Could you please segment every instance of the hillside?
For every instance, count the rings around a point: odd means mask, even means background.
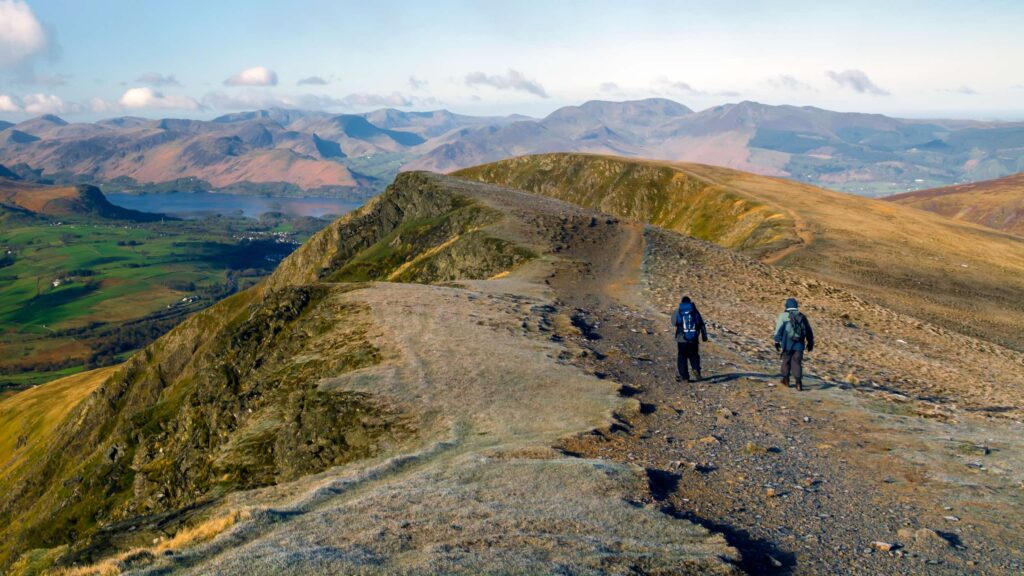
[[[85,374],[0,400],[0,548],[0,561],[15,575],[78,563],[77,574],[235,574],[560,572],[578,574],[834,573],[839,571],[912,573],[926,564],[937,575],[1011,567],[1023,533],[1012,503],[1019,495],[1024,449],[1011,429],[1024,408],[1023,355],[862,300],[843,289],[760,263],[717,245],[531,194],[437,175],[410,172],[368,205],[330,225],[286,259],[267,281],[195,315],[115,370]],[[799,297],[820,334],[806,393],[767,388],[777,359],[766,339],[772,319],[786,296]],[[694,296],[711,322],[712,342],[703,346],[710,383],[681,385],[672,381],[667,316],[682,292]],[[941,517],[953,513],[972,527],[948,543]],[[872,541],[896,542],[908,552],[900,556],[872,552]],[[963,464],[980,458],[988,474]]]
[[[733,248],[815,279],[839,285],[870,300],[957,331],[1024,351],[1024,312],[1019,305],[1024,289],[1024,239],[971,225],[957,223],[933,214],[889,203],[826,190],[799,183],[704,165],[645,162],[620,158],[565,154],[522,157],[461,171],[458,176],[528,190],[646,222]]]
[[[88,185],[68,186],[41,186],[6,178],[0,177],[0,207],[26,212],[34,215],[50,217],[93,217],[140,222],[159,220],[165,216],[127,209],[111,204],[97,187]]]
[[[207,569],[218,573],[251,572],[253,553],[266,573],[287,560],[290,571],[352,570],[367,551],[382,558],[374,572],[452,570],[470,573],[515,563],[528,572],[551,562],[625,572],[632,566],[686,566],[693,572],[729,573],[733,552],[722,539],[691,523],[626,503],[623,497],[647,486],[641,468],[562,457],[547,448],[560,437],[609,425],[617,387],[560,361],[564,348],[525,324],[542,323],[550,298],[540,281],[544,264],[523,276],[497,279],[551,252],[566,219],[588,223],[590,215],[553,201],[414,175],[403,176],[388,193],[321,232],[286,260],[267,282],[200,312],[109,375],[84,376],[96,390],[50,429],[2,447],[0,562],[9,563],[23,552],[17,571],[52,562],[93,561],[208,517],[251,518],[249,534],[228,553],[205,557]],[[299,524],[328,522],[337,527],[336,556],[326,560],[291,536],[316,534]],[[373,509],[374,523],[394,529],[394,537],[363,539],[364,505]],[[8,423],[31,416],[17,394],[0,405]],[[467,530],[470,556],[448,550],[453,530]],[[395,546],[407,546],[404,533],[414,533],[416,555],[389,556]],[[178,555],[141,562],[157,569]],[[243,513],[232,493],[248,489]],[[540,544],[537,538],[562,542],[556,549]],[[348,488],[357,486],[361,497],[352,501]],[[46,387],[66,388],[73,383],[61,380]],[[398,505],[394,490],[414,506]],[[380,279],[407,283],[350,283]],[[282,521],[290,536],[277,532]]]
[[[380,192],[399,170],[450,171],[520,155],[555,152],[599,153],[669,161],[698,162],[808,182],[816,185],[871,196],[1004,176],[1024,170],[1024,123],[902,119],[873,114],[846,113],[805,106],[775,106],[746,101],[696,111],[663,97],[619,102],[596,100],[560,108],[543,118],[471,116],[443,110],[407,111],[388,108],[357,114],[273,108],[227,114],[211,120],[115,118],[92,123],[71,123],[50,114],[0,128],[0,163],[37,171],[40,177],[62,183],[90,183],[125,190],[216,189],[245,194],[344,196],[359,201]]]
[[[1024,172],[1003,178],[912,192],[885,197],[884,200],[933,212],[958,220],[971,222],[1018,235],[1024,236]]]

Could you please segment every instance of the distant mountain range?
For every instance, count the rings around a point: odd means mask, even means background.
[[[898,119],[875,114],[841,113],[812,107],[772,106],[751,102],[724,105],[697,112],[665,98],[620,102],[595,101],[561,108],[541,120],[522,116],[474,117],[445,111],[413,112],[384,109],[358,115],[279,109],[234,113],[210,121],[124,117],[92,123],[70,123],[50,114],[16,124],[0,123],[0,162],[24,177],[63,183],[100,183],[111,189],[142,191],[220,189],[228,192],[365,197],[377,193],[400,170],[422,169],[445,172],[518,155],[561,151],[601,153],[718,165],[874,196],[993,178],[1024,171],[1024,123]]]

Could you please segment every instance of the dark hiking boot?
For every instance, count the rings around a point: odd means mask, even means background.
[[[702,375],[700,371],[695,371],[695,377],[694,382],[699,382],[703,380],[703,379]]]
[[[801,381],[797,381],[795,385],[797,391],[803,391],[803,386]]]
[[[786,387],[790,387],[790,382],[788,378],[783,378],[781,379],[780,380],[780,384]]]
[[[675,381],[679,383],[683,382],[684,380],[682,376],[678,375],[675,376]]]

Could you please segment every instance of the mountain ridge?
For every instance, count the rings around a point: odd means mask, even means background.
[[[9,126],[0,133],[0,163],[28,165],[66,184],[76,180],[131,189],[161,189],[190,177],[203,189],[222,188],[229,192],[348,196],[364,199],[380,191],[398,170],[422,169],[445,172],[523,154],[554,152],[603,153],[669,161],[693,161],[783,177],[871,196],[1007,175],[1024,169],[1024,123],[903,119],[874,114],[836,112],[809,106],[775,106],[746,101],[695,111],[666,98],[619,101],[594,100],[557,109],[544,118],[467,116],[444,110],[420,112],[386,108],[354,115],[277,108],[222,115],[211,120],[115,118],[91,124],[68,123],[56,117],[40,117]],[[197,149],[206,163],[194,162]]]
[[[455,176],[531,191],[635,219],[726,246],[772,263],[863,294],[889,307],[977,337],[986,338],[1017,350],[1024,349],[1019,329],[1024,320],[1017,302],[1024,289],[1024,239],[968,223],[961,223],[909,207],[818,188],[805,184],[706,165],[662,162],[582,154],[555,154],[520,157],[456,172]]]

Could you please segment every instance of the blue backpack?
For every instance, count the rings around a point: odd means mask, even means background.
[[[679,335],[683,337],[684,341],[689,342],[696,341],[698,336],[698,326],[696,310],[691,306],[684,310],[681,306],[677,313],[677,323],[676,330],[677,342]]]

